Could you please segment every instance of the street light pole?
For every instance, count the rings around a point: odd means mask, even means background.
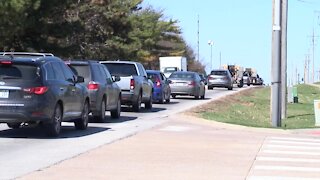
[[[208,43],[211,49],[210,61],[211,63],[211,69],[210,72],[213,68],[213,64],[212,55],[212,48],[214,44],[215,43],[211,40],[209,40]]]

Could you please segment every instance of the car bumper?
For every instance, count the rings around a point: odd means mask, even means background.
[[[6,106],[5,104],[1,104],[0,108],[0,112],[1,116],[0,117],[0,123],[10,123],[21,122],[19,123],[28,122],[35,122],[50,121],[53,113],[53,108],[51,109],[46,106]]]
[[[180,95],[191,95],[191,96],[195,95],[195,87],[182,87],[184,88],[180,87],[170,86],[171,88],[171,94]]]

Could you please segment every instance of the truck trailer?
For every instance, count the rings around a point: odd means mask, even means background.
[[[187,71],[187,61],[186,57],[178,56],[169,56],[167,57],[160,57],[159,60],[160,67],[160,71],[163,72],[166,77],[168,77],[170,76],[172,72],[179,71]]]

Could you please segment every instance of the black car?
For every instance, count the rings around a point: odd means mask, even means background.
[[[79,83],[84,82],[84,78],[76,76],[66,64],[58,57],[42,55],[44,56],[25,57],[3,56],[0,57],[0,123],[6,123],[11,128],[18,128],[22,125],[38,124],[42,125],[46,128],[48,135],[55,136],[59,135],[62,121],[71,121],[75,123],[75,128],[83,130],[87,128],[89,111],[89,97],[87,88]]]
[[[105,66],[101,64],[97,61],[91,60],[73,60],[71,61],[66,61],[66,63],[71,69],[75,74],[84,77],[84,85],[88,87],[89,92],[90,102],[90,108],[92,113],[96,120],[100,121],[104,121],[105,117],[105,112],[106,110],[110,111],[112,118],[119,118],[121,111],[121,91],[119,87],[115,82],[120,80],[120,76],[111,76],[108,70]]]

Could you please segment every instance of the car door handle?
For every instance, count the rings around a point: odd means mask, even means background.
[[[63,89],[65,88],[60,88],[61,91],[65,90]]]

